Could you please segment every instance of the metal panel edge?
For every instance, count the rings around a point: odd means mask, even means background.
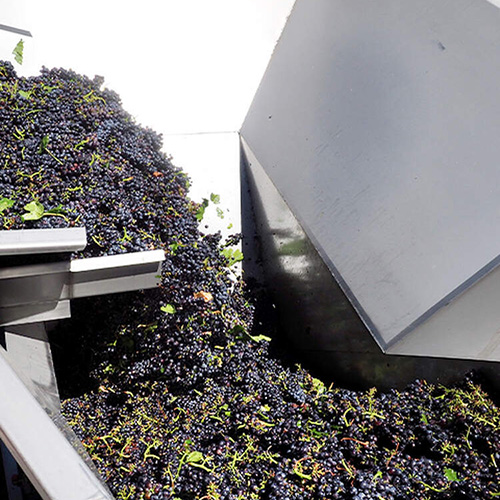
[[[0,390],[3,403],[0,407],[0,437],[16,460],[21,466],[44,500],[112,500],[112,496],[85,463],[20,380],[4,358],[0,355]]]
[[[393,354],[435,356],[483,361],[500,362],[500,311],[498,307],[498,299],[500,295],[500,267],[496,268],[457,297],[413,329],[412,334],[401,337],[388,348],[388,353]]]
[[[500,375],[497,362],[422,356],[411,354],[383,353],[345,296],[341,310],[335,311],[334,299],[340,291],[338,283],[304,232],[304,251],[307,255],[313,280],[319,279],[321,287],[304,286],[304,282],[292,275],[286,276],[286,268],[294,256],[279,255],[279,242],[284,236],[273,230],[281,224],[284,228],[297,224],[292,231],[298,239],[300,225],[263,169],[255,164],[251,170],[245,151],[242,146],[243,189],[248,190],[254,219],[254,234],[244,233],[244,240],[248,239],[263,267],[258,277],[270,291],[277,306],[281,336],[296,352],[296,359],[324,378],[354,389],[365,389],[375,386],[380,390],[401,389],[416,378],[424,378],[434,383],[454,383],[472,369],[479,370],[493,387],[500,390]],[[358,326],[354,333],[349,335],[347,322],[330,317],[333,313],[344,315],[344,320],[357,322]],[[275,203],[289,213],[276,213]],[[344,307],[352,308],[352,312],[347,311]],[[314,338],[318,331],[321,338]],[[248,278],[247,267],[244,271]]]
[[[31,229],[12,230],[0,231],[0,256],[45,253],[71,252],[81,250],[87,245],[85,227],[80,228]]]

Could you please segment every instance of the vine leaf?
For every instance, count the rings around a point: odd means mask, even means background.
[[[444,474],[445,476],[450,482],[459,481],[459,479],[458,475],[456,471],[450,468],[445,468],[444,470]]]
[[[15,60],[18,64],[22,65],[23,61],[23,59],[24,41],[21,39],[17,44],[12,53],[13,53]]]
[[[223,255],[228,261],[228,267],[232,266],[236,263],[242,261],[244,257],[243,253],[238,249],[224,248],[221,252]]]
[[[49,136],[47,135],[45,135],[41,140],[38,152],[40,154],[44,152],[47,148],[49,141]]]
[[[38,220],[42,218],[45,213],[45,210],[42,204],[39,201],[35,200],[24,206],[24,208],[27,212],[24,214],[22,216],[23,221],[32,220]]]
[[[203,459],[203,455],[201,452],[195,451],[191,451],[186,458],[186,462],[189,464],[190,463],[197,463],[202,461]]]
[[[160,310],[168,314],[175,314],[176,312],[176,311],[175,307],[171,304],[167,304],[167,305],[160,308]]]
[[[5,197],[1,197],[0,200],[0,213],[1,213],[7,209],[12,207],[14,205],[15,201]]]
[[[63,209],[61,204],[60,203],[57,207],[44,211],[44,215],[62,215],[66,214],[66,211]]]
[[[202,202],[199,206],[195,216],[199,223],[203,219],[205,212],[206,208],[208,207],[209,203],[208,199],[204,198]]]
[[[231,329],[229,331],[229,335],[235,335],[237,340],[244,340],[248,341],[251,340],[255,342],[265,341],[269,342],[272,340],[270,337],[263,335],[253,335],[249,334],[245,328],[240,325],[236,325]]]

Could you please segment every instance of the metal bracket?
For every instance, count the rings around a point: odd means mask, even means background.
[[[15,325],[66,318],[70,316],[69,299],[152,288],[159,284],[160,266],[165,257],[162,250],[149,251],[61,262],[12,267],[0,270],[0,326]]]

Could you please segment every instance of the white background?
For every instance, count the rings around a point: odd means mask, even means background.
[[[34,35],[32,40],[26,39],[25,61],[20,73],[36,74],[41,66],[70,68],[92,77],[96,74],[104,76],[107,85],[121,95],[125,108],[145,124],[164,133],[238,131],[292,6],[294,0],[145,0],[141,1],[89,0],[82,2],[68,2],[64,0],[4,0],[1,12],[0,23],[28,30]],[[11,52],[20,37],[14,34],[2,33],[0,57],[12,59]]]

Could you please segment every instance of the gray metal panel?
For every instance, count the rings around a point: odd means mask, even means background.
[[[50,413],[60,412],[60,402],[50,346],[44,323],[36,323],[20,326],[13,326],[5,330],[5,350],[0,347],[0,352],[5,358],[21,380],[42,407]]]
[[[67,289],[69,278],[69,261],[66,263],[52,263],[0,269],[0,306],[2,308],[33,303],[41,303],[68,298],[68,293]]]
[[[44,253],[71,252],[81,250],[86,247],[86,233],[85,228],[32,229],[0,231],[0,256],[5,255],[37,254]]]
[[[0,307],[0,326],[20,325],[64,319],[71,317],[70,300],[57,300],[57,301],[33,303],[9,307]]]
[[[98,480],[24,385],[4,358],[0,355],[0,398],[2,402],[0,406],[0,437],[25,472],[44,500],[112,500],[111,496]]]
[[[163,249],[62,262],[31,265],[0,269],[0,325],[31,323],[37,321],[46,321],[68,317],[67,311],[68,306],[62,302],[75,298],[153,288],[158,285],[160,278],[160,266],[165,257]]]
[[[500,95],[497,88],[500,77],[500,10],[484,0],[470,0],[401,2],[397,0],[297,0],[241,131],[243,136],[333,272],[342,278],[341,284],[383,348],[410,325],[415,325],[448,300],[495,267],[500,250],[500,168]]]
[[[247,221],[244,227],[244,234],[250,248],[256,246],[260,249],[259,261],[264,268],[255,275],[255,267],[248,266],[249,249],[245,247],[244,271],[247,277],[251,277],[266,285],[279,316],[279,325],[287,341],[297,350],[298,360],[322,377],[351,388],[366,389],[375,386],[382,390],[401,389],[416,378],[424,378],[431,382],[448,384],[459,380],[472,369],[479,370],[492,386],[500,390],[500,374],[497,363],[459,359],[442,359],[434,356],[449,357],[453,355],[469,358],[476,356],[491,359],[488,355],[498,349],[498,337],[496,346],[487,343],[497,304],[488,300],[481,302],[485,295],[499,296],[494,292],[499,286],[492,273],[474,287],[456,301],[456,307],[465,309],[455,319],[464,321],[461,333],[466,333],[468,353],[459,350],[464,346],[453,340],[453,327],[448,326],[443,336],[435,334],[441,330],[432,327],[424,345],[428,350],[424,353],[421,345],[410,345],[398,350],[399,344],[395,345],[390,357],[382,352],[343,293],[339,285],[283,199],[246,143],[242,140],[243,158],[256,226]],[[454,306],[453,302],[437,313],[430,321]],[[410,341],[421,333],[419,329],[405,339]],[[482,289],[476,299],[470,300],[476,288]],[[484,314],[488,318],[484,324],[480,320]],[[437,351],[437,344],[444,348]],[[461,304],[462,297],[468,302]],[[423,353],[433,357],[422,357]],[[454,327],[460,327],[455,320]],[[479,332],[478,325],[484,328]],[[489,280],[492,286],[486,286]]]

